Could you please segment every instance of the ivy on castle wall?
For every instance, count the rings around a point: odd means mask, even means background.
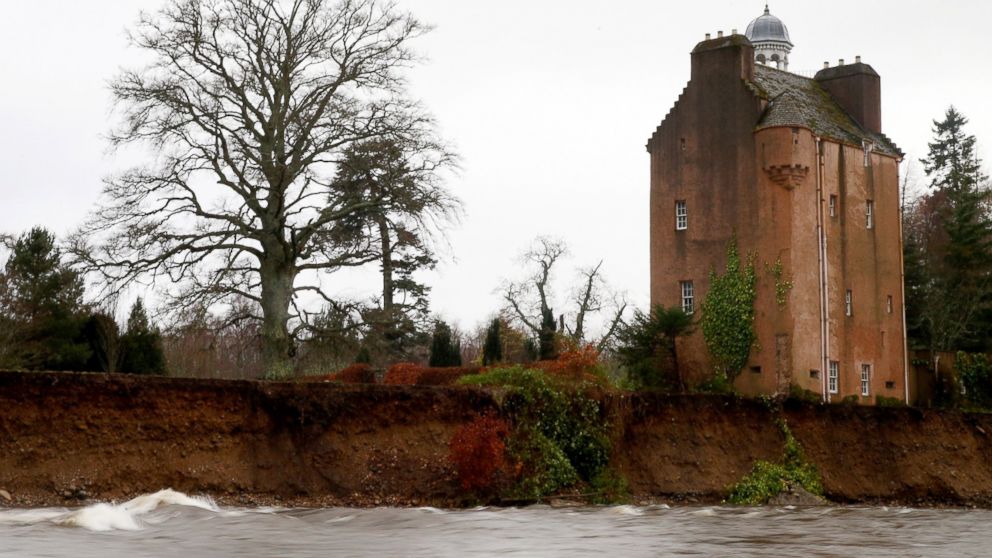
[[[716,367],[717,374],[730,380],[737,376],[746,364],[751,350],[757,340],[754,328],[756,289],[756,275],[753,254],[748,256],[746,262],[742,262],[738,250],[736,236],[728,244],[726,255],[727,259],[725,274],[718,276],[714,270],[710,275],[710,288],[701,306],[701,327],[705,342]]]
[[[790,276],[785,273],[783,264],[780,257],[774,264],[770,265],[766,264],[767,270],[773,277],[775,281],[775,297],[777,305],[782,309],[787,303],[789,293],[793,287],[793,283]]]

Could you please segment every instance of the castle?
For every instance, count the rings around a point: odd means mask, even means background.
[[[736,378],[735,389],[747,394],[776,394],[797,388],[818,393],[824,401],[853,400],[870,405],[882,397],[908,400],[899,185],[900,149],[881,132],[880,76],[858,57],[853,64],[826,65],[811,78],[787,72],[792,43],[785,25],[767,9],[748,26],[746,34],[708,36],[691,52],[691,80],[648,142],[650,157],[650,243],[652,304],[677,305],[689,313],[697,313],[708,292],[710,271],[723,272],[729,240],[736,238],[741,255],[753,254],[757,279],[754,328],[757,338],[746,367]],[[679,367],[691,380],[702,381],[715,369],[698,327],[679,342]]]

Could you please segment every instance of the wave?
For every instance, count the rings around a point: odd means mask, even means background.
[[[121,504],[98,503],[77,510],[53,509],[7,511],[0,512],[0,525],[31,525],[46,523],[70,527],[75,527],[98,532],[118,530],[141,530],[146,523],[148,514],[162,507],[173,506],[191,507],[213,512],[221,511],[210,498],[189,496],[171,489],[166,489],[155,493],[142,495]]]

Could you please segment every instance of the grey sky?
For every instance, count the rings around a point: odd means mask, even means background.
[[[648,158],[643,144],[671,107],[689,77],[689,51],[708,32],[742,30],[764,9],[763,1],[532,1],[399,0],[399,5],[437,28],[416,45],[429,61],[411,73],[411,91],[437,115],[442,131],[463,156],[463,171],[448,185],[466,204],[464,223],[450,231],[449,258],[430,279],[435,310],[468,328],[484,318],[500,304],[493,291],[501,278],[518,274],[516,255],[538,234],[563,237],[573,250],[570,264],[588,264],[603,258],[608,279],[642,308],[648,297]],[[16,233],[38,224],[62,233],[77,225],[98,198],[102,177],[121,163],[107,154],[102,138],[112,114],[106,84],[119,67],[134,63],[137,54],[127,49],[124,31],[142,9],[155,9],[160,0],[5,0],[0,35],[0,169],[0,232]],[[859,55],[882,75],[883,129],[914,160],[924,155],[932,121],[953,103],[972,121],[968,130],[978,136],[983,161],[992,162],[992,115],[987,38],[992,20],[992,2],[959,0],[946,2],[837,0],[833,2],[773,1],[770,10],[787,24],[794,44],[789,69],[803,73]],[[375,286],[356,276],[344,290],[353,296],[372,292]]]

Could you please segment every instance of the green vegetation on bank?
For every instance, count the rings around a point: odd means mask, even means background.
[[[554,495],[581,482],[600,499],[613,501],[622,498],[626,491],[626,483],[619,475],[607,468],[612,450],[610,423],[598,399],[589,394],[603,384],[581,379],[577,381],[555,371],[513,366],[493,369],[483,373],[462,378],[460,384],[500,388],[502,413],[512,423],[505,449],[514,473],[504,486],[499,487],[501,498],[535,500]]]
[[[762,505],[767,503],[773,498],[796,487],[800,488],[817,497],[823,497],[823,489],[819,474],[814,464],[808,461],[801,446],[793,435],[783,417],[776,417],[776,422],[785,439],[784,453],[780,463],[773,463],[765,461],[757,461],[748,475],[731,488],[727,499],[728,503],[740,505]]]

